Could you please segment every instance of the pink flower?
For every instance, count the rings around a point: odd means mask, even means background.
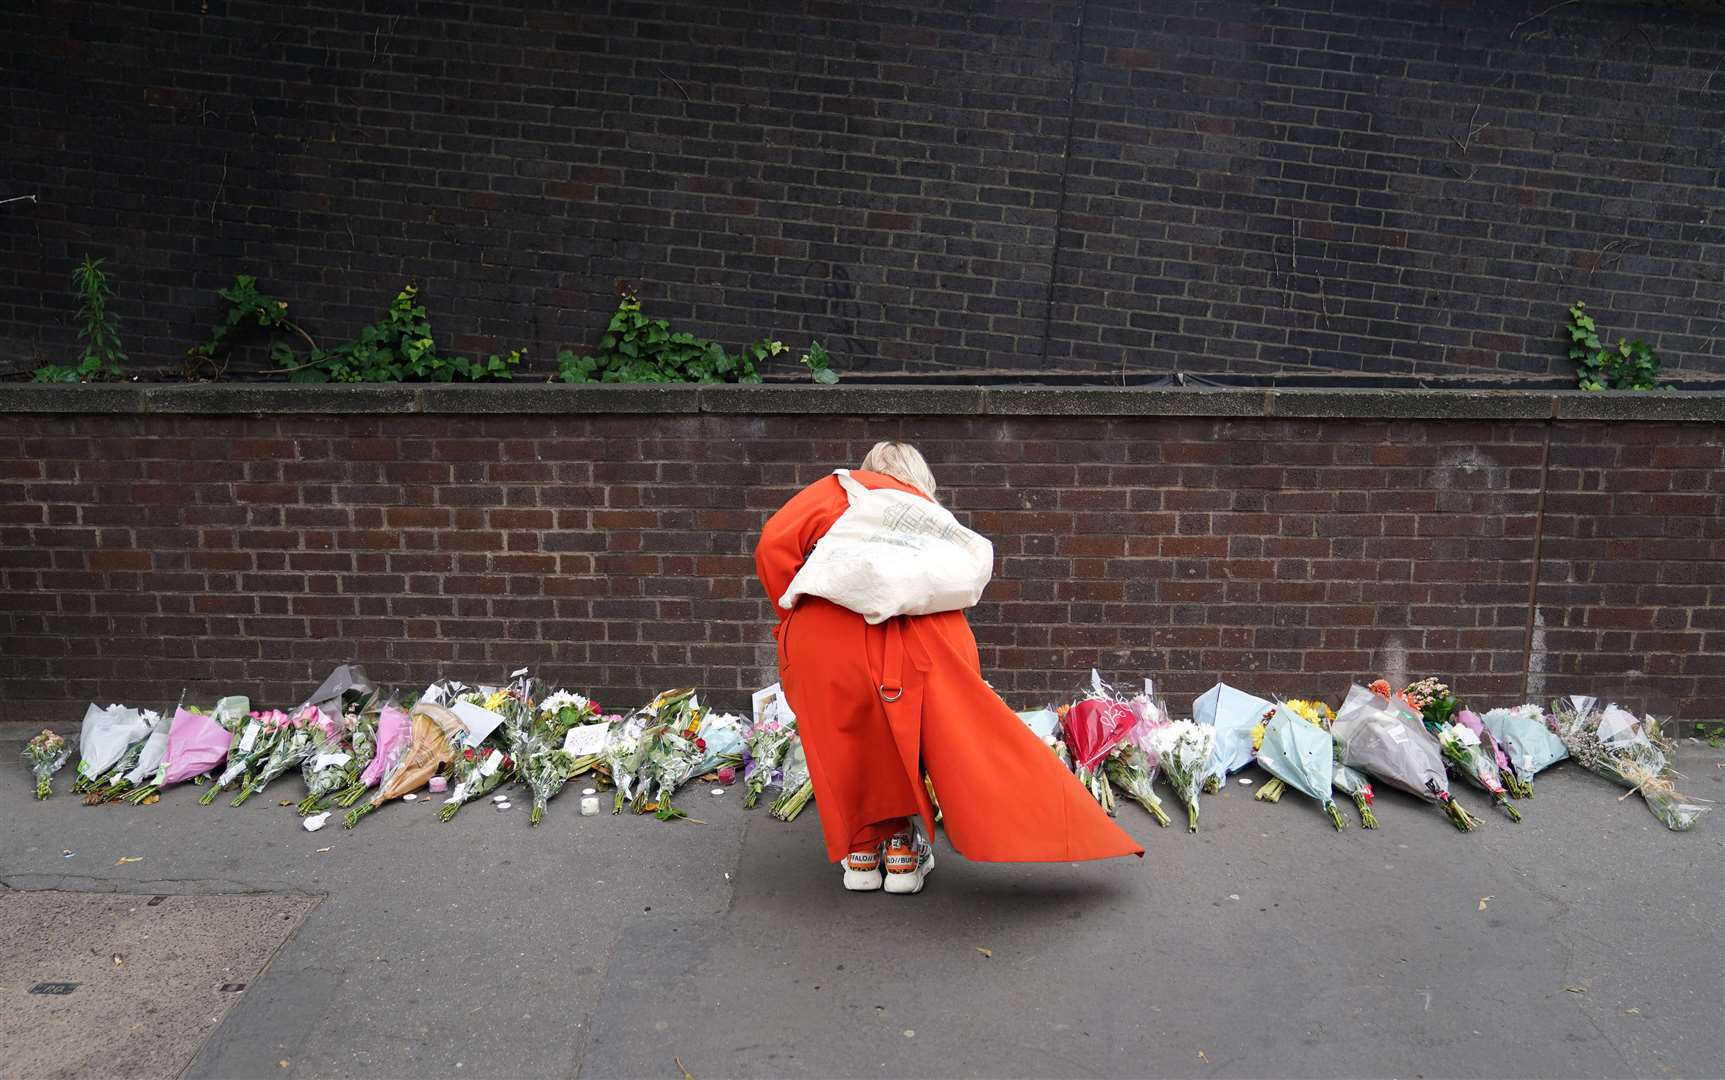
[[[724,784],[728,785],[734,783],[736,778],[736,771],[734,767],[730,766],[725,766],[718,771],[719,781]]]

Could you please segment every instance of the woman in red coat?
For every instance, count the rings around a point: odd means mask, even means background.
[[[943,823],[953,847],[968,858],[983,861],[1069,861],[1144,854],[1143,849],[1111,820],[1058,760],[982,679],[976,642],[962,611],[895,617],[872,627],[860,615],[818,597],[803,596],[792,610],[778,609],[778,660],[781,683],[802,735],[829,860],[844,860],[846,889],[918,892],[932,866],[933,808],[921,778],[926,770],[940,803]],[[756,550],[757,574],[775,607],[816,543],[849,506],[838,480],[830,475],[799,492],[767,522]],[[920,453],[904,443],[880,443],[852,476],[869,489],[890,488],[933,500],[936,484]]]

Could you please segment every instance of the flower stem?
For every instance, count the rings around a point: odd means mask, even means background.
[[[1196,799],[1186,800],[1185,804],[1188,814],[1188,829],[1189,833],[1197,833],[1198,829],[1199,807]]]
[[[1368,829],[1378,829],[1378,823],[1370,804],[1365,798],[1363,793],[1353,795],[1359,813],[1362,827]]]
[[[1503,809],[1512,822],[1520,823],[1524,818],[1512,801],[1506,796],[1499,795],[1494,801],[1496,805]]]
[[[463,804],[458,802],[444,805],[437,811],[437,816],[440,821],[446,822],[453,819]]]
[[[1135,799],[1143,808],[1153,816],[1159,826],[1166,827],[1170,825],[1170,819],[1158,802],[1149,798],[1139,797]]]
[[[212,805],[218,795],[221,793],[222,789],[219,784],[212,783],[198,801],[200,805],[207,806]]]
[[[344,817],[344,828],[352,829],[363,816],[378,808],[379,804],[375,801],[369,801],[349,811]]]
[[[1478,825],[1478,821],[1463,807],[1452,798],[1441,801],[1443,811],[1459,831],[1471,831]]]
[[[254,791],[254,786],[248,785],[241,789],[238,795],[231,801],[230,806],[237,807],[243,805],[251,796]]]
[[[1331,820],[1336,831],[1342,831],[1346,826],[1346,822],[1336,804],[1332,801],[1325,803],[1324,808]]]
[[[51,781],[49,777],[42,777],[37,780],[35,791],[35,798],[39,800],[43,800],[51,797]]]
[[[1214,794],[1220,790],[1221,780],[1217,775],[1212,775],[1206,778],[1202,790],[1204,794]]]
[[[1256,800],[1274,803],[1279,801],[1286,788],[1286,783],[1279,778],[1272,777],[1259,790],[1254,797]]]

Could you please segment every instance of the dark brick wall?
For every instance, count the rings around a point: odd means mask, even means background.
[[[690,414],[671,416],[39,417],[0,418],[0,714],[13,719],[68,716],[88,699],[165,702],[189,684],[200,697],[237,689],[276,703],[296,701],[335,663],[357,658],[379,680],[420,686],[440,672],[492,679],[521,664],[625,707],[668,685],[696,683],[730,706],[773,676],[767,605],[753,577],[752,548],[760,522],[800,485],[857,459],[877,437],[912,436],[928,452],[953,508],[996,542],[997,578],[973,616],[988,678],[1021,708],[1070,689],[1093,664],[1116,676],[1156,675],[1181,707],[1221,675],[1256,692],[1339,697],[1351,679],[1438,673],[1477,701],[1498,703],[1587,691],[1690,719],[1725,719],[1725,449],[1715,425],[1341,420],[957,417],[913,420]]]
[[[1725,373],[1725,16],[1718,3],[1381,3],[1376,0],[1059,0],[943,0],[933,3],[766,2],[545,4],[133,2],[70,4],[23,0],[0,9],[0,196],[37,195],[0,209],[0,370],[64,358],[72,348],[67,273],[85,252],[111,259],[130,351],[140,365],[170,365],[218,313],[213,291],[241,271],[257,273],[322,339],[338,341],[375,317],[405,279],[422,280],[441,335],[465,352],[525,343],[542,366],[559,347],[593,342],[623,278],[638,283],[652,311],[733,345],[763,335],[827,341],[844,368],[882,372],[953,367],[1087,371],[1336,371],[1422,374],[1567,372],[1556,328],[1569,301],[1586,297],[1613,333],[1648,336],[1680,370]]]

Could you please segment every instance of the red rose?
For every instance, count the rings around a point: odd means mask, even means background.
[[[475,750],[470,747],[465,749],[463,755],[465,760],[471,762],[475,760],[476,758]]]
[[[697,739],[696,742],[697,748],[705,752],[707,745],[704,739]]]

